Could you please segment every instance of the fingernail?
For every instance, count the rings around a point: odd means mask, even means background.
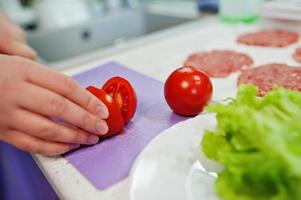
[[[105,135],[108,131],[108,127],[106,123],[102,122],[103,123],[99,122],[96,124],[96,129],[97,133],[99,133],[101,135]]]
[[[99,137],[94,135],[90,135],[87,139],[87,143],[90,144],[94,144],[98,143],[99,139]]]
[[[70,150],[73,150],[79,148],[81,146],[78,144],[73,144],[71,145],[70,146]]]
[[[105,119],[108,118],[109,113],[108,112],[107,108],[106,108],[103,106],[98,106],[96,110],[96,112],[101,119]]]

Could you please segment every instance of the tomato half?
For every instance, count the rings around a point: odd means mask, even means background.
[[[106,105],[108,109],[109,113],[109,117],[106,119],[104,120],[106,121],[109,128],[108,133],[103,137],[109,137],[115,135],[121,131],[122,131],[124,127],[124,123],[120,110],[119,105],[115,102],[113,98],[106,93],[105,91],[92,86],[90,86],[86,89],[94,95]]]
[[[171,74],[165,82],[164,91],[165,98],[169,106],[178,114],[185,116],[194,116],[200,113],[203,109],[206,104],[211,100],[213,87],[211,82],[209,78],[206,74],[199,70],[193,67],[183,67],[178,69],[171,73]]]
[[[120,107],[122,116],[124,120],[124,123],[127,124],[133,117],[136,111],[137,105],[137,99],[136,94],[133,88],[129,82],[125,79],[120,77],[114,77],[110,79],[103,85],[102,89],[116,101],[119,106]]]

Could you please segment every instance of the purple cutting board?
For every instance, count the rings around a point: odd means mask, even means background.
[[[73,77],[77,81],[84,87],[91,85],[96,86],[101,86],[108,78],[115,76],[121,76],[129,80],[135,89],[137,94],[138,104],[136,113],[131,122],[127,125],[123,134],[102,141],[96,145],[79,149],[64,156],[75,168],[79,171],[97,188],[101,190],[106,189],[127,177],[132,166],[137,156],[152,139],[164,130],[181,121],[186,119],[173,113],[168,106],[165,101],[163,93],[163,86],[162,82],[153,79],[140,73],[134,71],[115,62],[111,62]]]

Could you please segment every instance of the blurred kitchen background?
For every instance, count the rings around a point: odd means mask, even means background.
[[[144,45],[163,38],[167,38],[173,34],[181,34],[189,31],[189,27],[202,26],[201,21],[206,20],[210,23],[222,23],[232,25],[261,23],[264,28],[274,26],[280,26],[284,24],[285,28],[301,30],[301,0],[0,0],[0,6],[10,18],[25,29],[28,34],[28,43],[39,53],[39,61],[50,67],[60,70],[103,57],[138,46]],[[42,199],[55,199],[51,197],[56,195],[33,161],[30,155],[15,149],[3,143],[0,152],[0,200],[2,194],[13,194],[17,191],[20,195],[26,197],[30,194],[40,195]],[[44,194],[52,194],[46,198]],[[267,27],[264,23],[270,23]],[[3,174],[8,175],[3,178]]]
[[[28,33],[28,42],[40,55],[39,61],[50,66],[62,67],[70,65],[71,60],[84,60],[94,54],[98,56],[102,56],[128,47],[134,41],[142,37],[195,20],[210,16],[214,16],[218,13],[219,19],[226,23],[244,23],[251,24],[257,21],[261,17],[274,19],[279,18],[282,20],[301,20],[301,0],[189,0],[0,0],[0,5],[10,18],[23,27]]]

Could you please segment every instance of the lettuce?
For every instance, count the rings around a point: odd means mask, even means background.
[[[217,192],[221,198],[229,200],[290,200],[301,199],[301,92],[288,90],[280,87],[276,87],[262,98],[257,97],[257,88],[249,85],[240,86],[236,99],[226,104],[210,104],[205,111],[216,113],[217,123],[216,131],[206,131],[201,143],[202,150],[208,158],[215,160],[221,163],[225,168],[220,172],[215,184]]]

